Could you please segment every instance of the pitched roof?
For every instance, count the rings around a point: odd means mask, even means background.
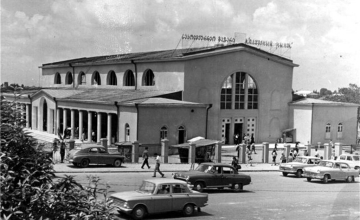
[[[206,106],[206,104],[202,104],[198,103],[184,101],[171,99],[163,98],[147,98],[143,99],[138,99],[126,102],[124,103],[136,103],[142,105],[157,105],[176,106],[180,106],[178,105],[185,106],[195,106],[197,105]]]
[[[312,105],[312,104],[316,105],[320,105],[337,106],[360,106],[359,104],[352,103],[338,102],[331,101],[318,99],[309,98],[306,98],[296,101],[290,103],[290,105]]]

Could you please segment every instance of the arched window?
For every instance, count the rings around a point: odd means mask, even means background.
[[[125,141],[130,141],[130,128],[129,124],[126,123],[125,126]]]
[[[127,70],[124,75],[123,85],[126,86],[135,86],[135,80],[133,72],[131,70]]]
[[[110,71],[108,74],[107,80],[107,84],[110,85],[117,85],[117,79],[116,75],[114,71]]]
[[[153,86],[155,85],[154,74],[152,70],[149,69],[145,71],[143,77],[143,86]]]
[[[101,85],[101,80],[99,72],[95,71],[92,76],[92,80],[91,84],[94,85]]]
[[[220,104],[221,109],[258,109],[258,91],[257,86],[253,78],[248,74],[244,72],[236,72],[225,79],[224,83],[223,83],[221,91],[221,106]]]
[[[73,83],[73,77],[71,72],[67,72],[65,80],[65,84],[68,85]]]
[[[80,72],[78,78],[78,84],[81,85],[85,85],[86,83],[86,76],[84,72]]]
[[[61,76],[58,72],[55,74],[54,83],[55,84],[61,84]]]
[[[338,139],[342,139],[343,137],[343,127],[342,123],[340,123],[338,124],[337,137]]]
[[[185,143],[186,137],[186,132],[185,127],[181,126],[178,128],[178,144],[180,144]]]
[[[168,127],[164,126],[162,128],[161,126],[160,135],[160,139],[162,140],[163,139],[167,139],[167,128]]]
[[[328,123],[326,125],[325,133],[325,137],[326,139],[330,139],[331,137],[331,125],[332,124]]]

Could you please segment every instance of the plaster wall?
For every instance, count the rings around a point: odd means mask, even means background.
[[[56,122],[56,105],[53,99],[45,95],[40,94],[32,98],[32,109],[37,108],[37,112],[35,111],[33,112],[32,117],[32,125],[33,125],[32,129],[35,129],[40,131],[44,131],[43,121],[44,119],[44,114],[43,110],[45,100],[46,101],[47,105],[47,119],[46,117],[47,131],[49,133],[54,133],[54,129]],[[34,125],[38,124],[37,129]]]
[[[121,142],[126,141],[125,130],[125,126],[127,123],[130,127],[130,136],[128,141],[132,142],[137,141],[137,129],[138,131],[137,124],[137,110],[135,106],[119,106],[120,113],[119,118],[119,128],[118,126],[119,134],[119,142]]]
[[[222,118],[229,117],[234,118],[245,117],[257,117],[256,127],[255,142],[274,141],[280,137],[281,131],[287,128],[289,123],[288,116],[289,109],[288,104],[292,99],[292,90],[293,66],[287,65],[274,61],[272,56],[264,57],[260,56],[244,51],[238,51],[219,55],[200,58],[186,61],[185,66],[185,73],[184,101],[200,102],[213,105],[209,112],[209,139],[221,139],[221,128]],[[237,72],[246,72],[253,78],[257,85],[259,101],[259,107],[255,110],[220,110],[220,94],[223,83],[228,76]],[[276,127],[270,125],[271,120],[275,118],[278,119],[279,123],[275,123]],[[276,132],[269,132],[275,128]]]
[[[303,144],[307,144],[309,140],[309,142],[311,142],[312,134],[311,136],[312,118],[312,106],[291,106],[290,109],[291,109],[290,114],[290,127],[295,128],[297,129],[294,131],[296,134],[296,141],[301,143]]]

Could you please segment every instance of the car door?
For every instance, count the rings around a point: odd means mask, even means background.
[[[222,184],[222,167],[220,166],[214,166],[213,168],[214,172],[212,173],[211,174],[207,180],[206,186],[210,187],[214,187],[221,186]]]
[[[172,210],[173,202],[173,200],[172,195],[170,190],[171,186],[171,184],[159,184],[157,188],[157,190],[156,194],[153,195],[154,208],[154,212],[167,212]]]
[[[173,200],[172,203],[173,203],[172,207],[172,211],[175,211],[182,210],[186,203],[187,204],[189,202],[195,202],[191,200],[195,200],[191,197],[188,187],[183,184],[178,183],[176,184],[172,184],[172,196]]]
[[[97,147],[94,147],[90,148],[88,152],[88,156],[87,156],[90,161],[90,163],[94,163],[97,164],[98,162],[98,149]]]
[[[341,174],[340,178],[341,180],[345,179],[349,176],[351,176],[351,174],[348,174],[352,171],[351,170],[349,165],[345,163],[341,163],[340,166]]]
[[[227,186],[234,183],[238,183],[242,181],[238,179],[235,176],[235,170],[231,167],[222,167],[222,180],[221,184],[224,186]]]
[[[104,148],[98,148],[98,164],[113,164],[113,161],[111,161],[111,158],[110,158],[108,153],[107,152]]]

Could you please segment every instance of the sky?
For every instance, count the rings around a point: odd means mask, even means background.
[[[293,90],[319,90],[324,87],[332,91],[349,86],[350,82],[360,86],[360,12],[360,1],[349,0],[212,0],[76,0],[1,0],[1,83],[5,82],[39,86],[39,79],[41,72],[39,68],[42,64],[76,58],[146,51],[152,51],[177,48],[183,34],[213,36],[234,37],[237,32],[248,38],[268,41],[292,43],[292,48],[286,53],[299,67],[294,68],[293,83]]]

